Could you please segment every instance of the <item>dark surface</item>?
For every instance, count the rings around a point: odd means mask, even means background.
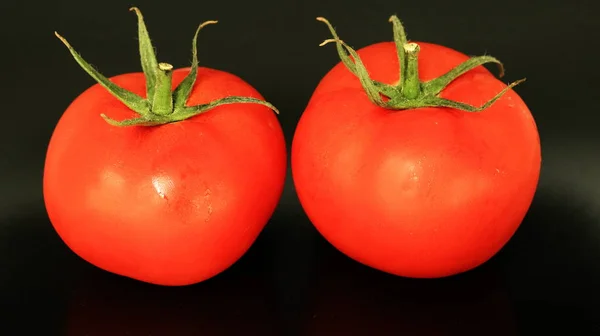
[[[0,335],[22,335],[35,331],[40,335],[491,335],[534,335],[555,330],[565,335],[600,335],[600,155],[597,48],[600,26],[593,1],[538,0],[472,1],[289,0],[223,1],[59,1],[33,2],[8,0],[0,3],[3,129],[0,133],[0,292]],[[127,11],[130,4],[140,6],[161,59],[182,67],[189,63],[189,44],[194,30],[199,22],[215,18],[221,22],[202,33],[199,41],[201,65],[233,72],[251,83],[282,111],[280,119],[290,144],[294,128],[315,84],[338,59],[333,47],[317,48],[318,43],[329,36],[324,25],[313,20],[317,15],[329,18],[345,40],[357,48],[383,40],[391,40],[391,26],[386,19],[395,12],[404,22],[410,39],[440,43],[470,54],[490,53],[503,61],[507,69],[506,83],[525,76],[529,80],[517,89],[534,114],[542,138],[543,166],[539,189],[529,213],[513,239],[491,261],[472,271],[452,278],[433,280],[410,280],[381,273],[350,260],[326,243],[308,222],[298,202],[289,175],[279,209],[250,251],[230,269],[205,283],[183,288],[156,287],[110,274],[80,260],[61,242],[47,219],[41,192],[42,171],[46,146],[58,118],[73,98],[93,83],[52,34],[57,29],[93,64],[108,76],[140,69],[137,54],[135,16]]]

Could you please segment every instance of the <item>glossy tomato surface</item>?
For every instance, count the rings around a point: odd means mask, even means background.
[[[273,110],[259,104],[234,104],[220,106],[187,120],[154,127],[117,127],[109,125],[100,116],[101,112],[118,121],[138,116],[118,101],[99,85],[94,85],[73,101],[60,120],[52,136],[47,153],[44,174],[44,199],[50,219],[61,238],[79,256],[102,269],[146,282],[164,285],[184,285],[200,282],[222,272],[239,259],[252,244],[272,215],[283,189],[286,167],[286,149],[282,130]],[[262,98],[254,88],[233,74],[200,67],[197,80],[187,104],[196,105],[233,95]],[[142,73],[130,73],[111,78],[115,83],[141,96],[145,96],[145,80]],[[173,74],[173,88],[186,76],[190,69],[178,69]]]
[[[297,126],[291,153],[293,178],[300,201],[309,218],[321,234],[334,246],[349,257],[374,268],[401,276],[424,278],[443,277],[467,271],[487,261],[503,247],[519,227],[532,201],[540,175],[541,156],[539,136],[533,117],[521,98],[512,89],[489,108],[481,112],[471,113],[448,108],[423,108],[408,110],[386,110],[371,103],[356,77],[339,63],[325,76],[316,89]],[[489,100],[507,86],[484,67],[478,67],[455,80],[441,93],[442,97],[478,106]],[[369,46],[358,51],[372,78],[388,84],[399,83],[399,68],[394,42],[385,42]],[[440,76],[467,59],[466,55],[442,46],[420,42],[419,64],[420,79],[424,81]]]

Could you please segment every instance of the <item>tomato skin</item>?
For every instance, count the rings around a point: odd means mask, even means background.
[[[292,173],[299,200],[313,225],[332,245],[352,259],[379,270],[406,277],[429,278],[449,276],[470,270],[487,261],[503,247],[516,231],[528,210],[537,187],[541,164],[541,152],[538,131],[530,111],[520,97],[512,89],[489,108],[481,112],[471,113],[445,108],[424,108],[396,111],[383,109],[370,102],[359,82],[340,62],[319,83],[297,126],[291,150]],[[441,97],[480,106],[506,86],[484,68],[478,67],[455,80],[442,92]],[[390,84],[399,83],[399,68],[394,42],[383,42],[366,47],[357,51],[373,79]],[[424,81],[440,76],[467,59],[466,55],[439,45],[417,42],[421,48],[419,56],[420,79]]]
[[[100,116],[101,112],[116,120],[138,116],[98,85],[94,85],[73,101],[57,124],[48,148],[44,172],[44,198],[49,217],[59,236],[80,257],[104,270],[146,282],[163,285],[188,285],[208,279],[223,271],[239,259],[253,243],[272,215],[283,189],[286,167],[286,150],[283,132],[273,111],[259,104],[235,104],[219,106],[205,113],[183,121],[154,127],[117,127],[109,125]],[[232,95],[262,98],[256,90],[238,77],[218,70],[199,68],[198,78],[188,101],[189,107]],[[111,78],[114,83],[145,97],[145,79],[143,73],[130,73]],[[173,72],[173,88],[177,85],[189,71],[188,67]]]

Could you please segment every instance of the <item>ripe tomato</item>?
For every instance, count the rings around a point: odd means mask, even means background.
[[[118,100],[102,85],[96,84],[77,97],[63,114],[54,131],[47,152],[44,173],[44,198],[49,217],[58,234],[77,255],[104,270],[150,283],[165,285],[184,285],[200,282],[221,272],[238,260],[253,243],[273,213],[283,189],[286,166],[286,149],[282,130],[275,115],[257,91],[241,79],[226,72],[205,68],[197,68],[194,48],[194,66],[166,73],[166,88],[156,85],[155,100],[163,91],[164,106],[177,106],[171,114],[154,115],[154,109],[141,114],[145,120],[139,121],[133,109]],[[148,77],[141,73],[130,73],[112,77],[111,82],[143,98],[146,94]],[[195,71],[198,79],[191,83],[185,102],[168,100],[172,96],[170,90],[177,87]],[[145,69],[159,83],[161,74],[150,70],[153,61],[142,57]],[[102,80],[65,42],[84,69]],[[140,43],[149,43],[149,39],[141,35]],[[170,70],[169,65],[161,64],[159,68]],[[193,106],[201,106],[194,111],[185,109]],[[200,105],[215,102],[216,107]],[[140,106],[125,100],[130,106]]]
[[[393,16],[395,40],[371,45],[356,52],[339,39],[327,21],[334,38],[342,61],[326,74],[315,90],[299,122],[294,136],[291,154],[293,179],[302,206],[317,230],[335,247],[354,260],[383,271],[406,277],[429,278],[448,276],[469,270],[487,261],[503,247],[518,228],[532,201],[539,179],[541,160],[539,135],[532,115],[523,100],[509,87],[497,79],[480,64],[498,61],[488,56],[473,58],[443,46],[423,42],[407,43],[400,21]],[[350,60],[347,51],[355,61]]]

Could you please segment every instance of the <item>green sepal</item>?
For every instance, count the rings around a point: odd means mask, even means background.
[[[280,114],[278,110],[275,106],[270,103],[260,99],[250,97],[234,96],[231,96],[219,99],[206,104],[196,105],[197,106],[186,107],[175,113],[180,119],[183,116],[191,117],[205,112],[218,106],[232,104],[245,103],[249,103],[262,105],[267,107],[274,111],[276,114]]]
[[[142,68],[146,79],[146,85],[147,99],[152,99],[154,96],[155,85],[156,86],[158,62],[156,56],[156,54],[147,30],[142,13],[137,7],[132,7],[129,11],[134,11],[138,20],[138,36],[139,50]]]
[[[400,80],[407,78],[406,73],[406,66],[402,66],[406,64],[406,52],[404,46],[407,42],[407,38],[405,30],[401,22],[396,15],[392,15],[388,21],[392,23],[393,27],[393,31],[394,41],[399,41],[395,44],[398,61],[401,66],[399,67],[400,73]]]
[[[334,28],[322,17],[318,17],[317,20],[325,22],[334,38],[326,40],[319,45],[323,46],[331,42],[336,42],[338,54],[342,61],[351,72],[358,78],[370,99],[375,103],[379,105],[383,104],[383,100],[375,83],[371,80],[367,70],[355,50],[348,46],[344,41],[340,40]]]
[[[500,71],[498,77],[504,77],[504,68],[502,63],[494,57],[488,56],[477,56],[469,59],[460,64],[443,75],[434,79],[423,83],[423,89],[435,95],[439,94],[448,85],[458,77],[479,66],[488,63],[496,63],[498,66]]]
[[[158,116],[155,116],[151,119],[144,117],[133,118],[120,121],[115,120],[102,113],[100,116],[109,124],[113,126],[121,127],[132,126],[155,126],[171,122],[170,119]]]
[[[479,112],[484,110],[488,108],[500,98],[509,90],[527,79],[523,78],[511,83],[498,93],[492,98],[482,105],[478,107],[464,103],[437,97],[433,102],[435,104],[432,106],[439,106],[457,109],[467,112]]]
[[[219,21],[207,21],[201,24],[200,24],[195,33],[192,42],[192,63],[190,71],[188,74],[176,88],[173,93],[176,108],[183,107],[186,103],[188,99],[197,78],[198,65],[197,48],[197,38],[199,33],[202,28],[210,24],[215,24]]]
[[[55,35],[63,42],[80,66],[93,78],[102,86],[106,89],[116,98],[128,107],[137,113],[143,115],[150,113],[150,105],[148,101],[138,95],[120,87],[112,82],[93,68],[93,67],[82,58],[62,36],[55,32]]]
[[[201,114],[221,105],[245,103],[259,104],[268,107],[278,114],[279,112],[275,106],[265,101],[256,98],[235,96],[231,96],[216,100],[206,104],[182,108],[167,116],[161,116],[155,115],[118,121],[112,119],[103,114],[101,116],[110,124],[114,126],[124,127],[129,126],[153,126],[175,122],[185,120]]]

